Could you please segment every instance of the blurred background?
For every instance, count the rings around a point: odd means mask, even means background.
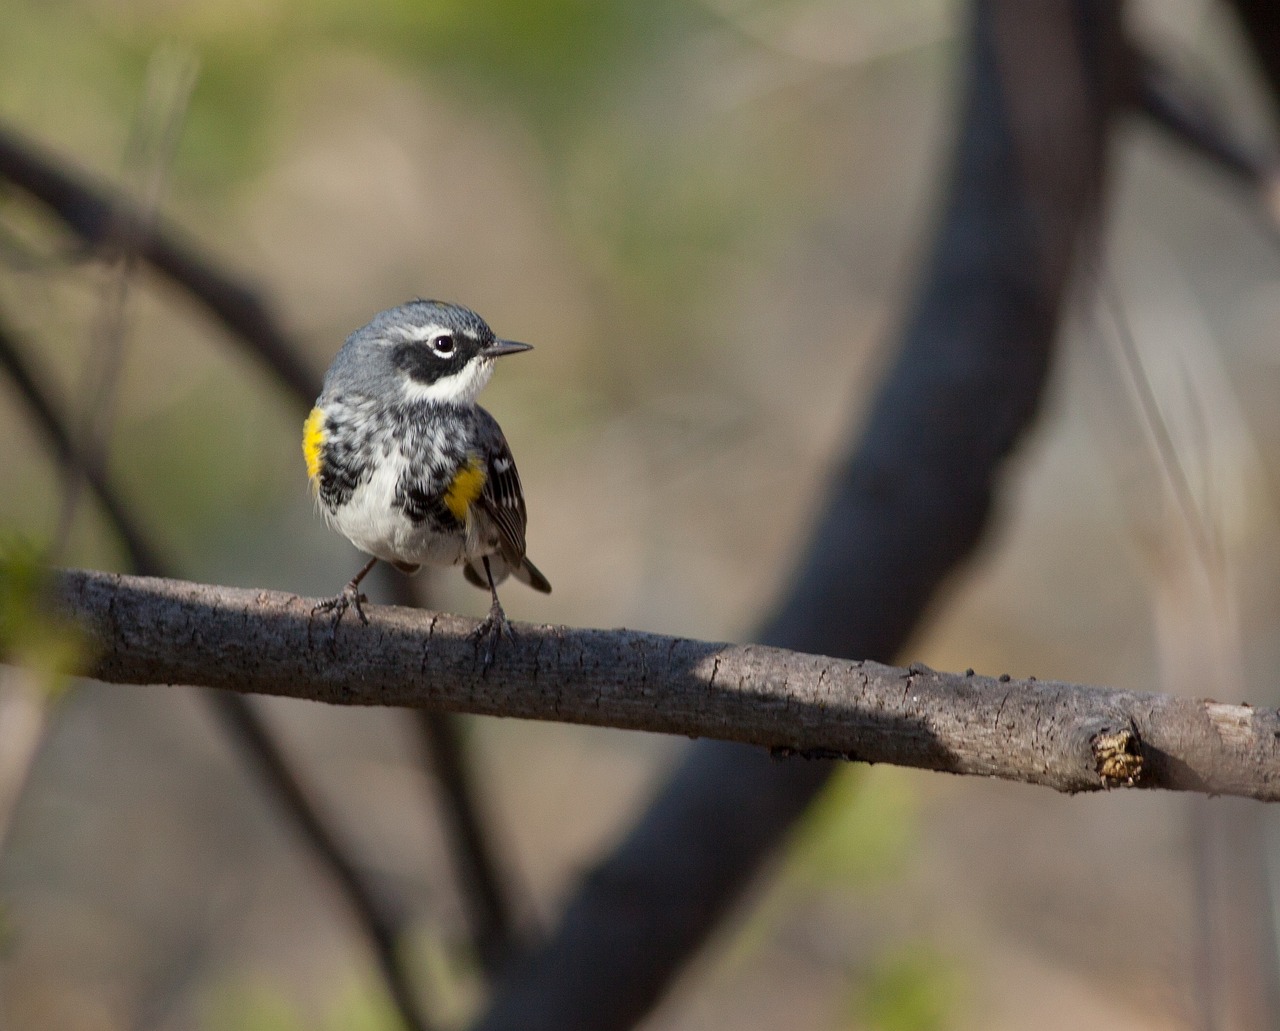
[[[822,502],[824,476],[856,430],[908,304],[954,138],[965,6],[942,0],[711,0],[624,5],[548,0],[257,1],[9,0],[0,37],[0,119],[76,167],[134,185],[149,89],[195,76],[171,105],[178,134],[153,191],[163,217],[269,299],[318,376],[348,334],[381,309],[419,295],[460,301],[536,351],[501,369],[481,400],[504,424],[528,498],[530,554],[556,586],[549,599],[509,586],[502,598],[512,618],[745,640],[780,595]],[[995,527],[903,657],[936,666],[1167,691],[1197,619],[1219,620],[1249,702],[1274,704],[1280,606],[1274,484],[1280,469],[1280,261],[1275,224],[1252,196],[1138,119],[1118,128],[1107,236],[1113,310],[1076,305],[1038,428],[1007,472]],[[1139,792],[1063,798],[1043,789],[879,767],[838,775],[791,844],[647,1023],[654,1029],[1182,1028],[1194,1025],[1195,877],[1187,799]],[[0,1025],[9,1030],[396,1028],[369,953],[328,881],[189,689],[76,686],[35,709],[0,708],[0,753],[34,741],[0,832]],[[109,471],[166,560],[188,578],[327,596],[361,561],[314,513],[298,446],[304,409],[178,290],[140,270],[124,303],[120,376],[109,410]],[[440,1027],[463,1026],[482,996],[432,787],[403,714],[271,701],[261,707],[362,866],[406,907],[408,961]],[[624,830],[684,744],[655,736],[475,719],[466,729],[489,823],[527,928],[548,927],[582,870]],[[70,410],[92,390],[93,341],[113,273],[79,257],[66,230],[16,192],[0,192],[0,308]],[[1271,140],[1266,94],[1228,11],[1202,0],[1145,0],[1128,8],[1132,33],[1203,80],[1249,139]],[[1119,309],[1222,549],[1228,605],[1204,604],[1164,495],[1166,471],[1146,448],[1114,364]],[[0,535],[47,545],[63,507],[62,475],[8,383],[0,379]],[[115,536],[88,497],[79,507],[61,561],[96,568],[125,568]],[[452,574],[430,581],[432,604],[481,616],[488,599]]]

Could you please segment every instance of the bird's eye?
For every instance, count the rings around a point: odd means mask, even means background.
[[[451,357],[454,353],[456,348],[456,343],[454,337],[449,334],[443,334],[433,339],[433,350],[436,355],[443,358]]]

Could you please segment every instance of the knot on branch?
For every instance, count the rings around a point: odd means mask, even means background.
[[[1106,788],[1116,785],[1135,786],[1141,777],[1143,770],[1143,760],[1140,741],[1136,731],[1131,725],[1118,730],[1107,730],[1099,732],[1091,741],[1096,771]]]

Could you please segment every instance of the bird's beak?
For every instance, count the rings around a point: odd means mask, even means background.
[[[532,350],[532,345],[513,341],[498,339],[484,349],[481,353],[483,357],[492,358]]]

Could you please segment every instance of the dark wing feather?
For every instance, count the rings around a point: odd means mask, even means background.
[[[501,554],[513,568],[521,566],[525,553],[525,532],[527,520],[527,511],[518,472],[509,448],[500,430],[494,422],[494,433],[486,448],[487,474],[479,502],[483,510],[499,530]]]

